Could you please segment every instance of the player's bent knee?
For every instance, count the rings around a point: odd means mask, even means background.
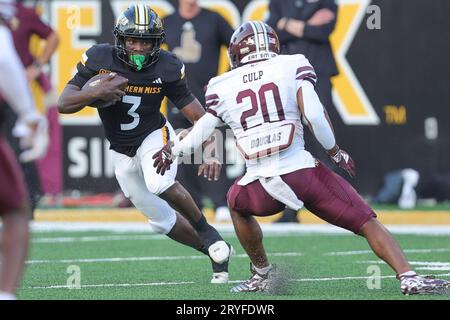
[[[149,191],[150,192],[156,195],[160,195],[161,194],[171,187],[175,182],[175,180],[171,179],[162,179],[164,180],[154,181],[147,181],[146,179],[146,186]]]
[[[171,231],[174,226],[176,222],[176,214],[172,211],[171,213],[166,215],[163,217],[161,216],[152,218],[148,220],[148,222],[153,231],[157,233],[166,235],[167,234]]]
[[[246,202],[242,201],[246,194],[245,190],[239,186],[235,185],[233,185],[229,190],[227,194],[227,200],[228,206],[230,210],[242,215],[243,214],[248,214],[247,210],[246,209]]]

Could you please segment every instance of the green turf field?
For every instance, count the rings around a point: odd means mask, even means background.
[[[450,295],[438,296],[405,297],[400,293],[398,281],[394,279],[391,270],[371,253],[364,239],[348,234],[339,235],[333,234],[268,234],[265,239],[266,248],[272,261],[288,271],[290,280],[287,294],[279,295],[251,294],[230,294],[229,288],[249,276],[249,260],[233,234],[226,235],[226,239],[233,244],[237,252],[230,265],[230,275],[232,283],[224,285],[209,285],[211,275],[209,259],[191,249],[180,245],[160,235],[139,233],[85,232],[39,232],[33,234],[30,255],[22,285],[17,297],[21,299],[226,299],[234,300],[251,299],[424,299],[450,299]],[[450,236],[397,235],[396,237],[406,252],[408,258],[414,265],[419,273],[440,275],[446,279],[450,279]],[[368,266],[379,266],[381,273],[381,289],[368,289]],[[67,289],[67,283],[78,284],[73,280],[79,267],[81,289]]]

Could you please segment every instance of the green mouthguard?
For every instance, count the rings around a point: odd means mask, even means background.
[[[135,64],[138,71],[140,71],[142,69],[142,65],[145,60],[145,55],[131,55],[130,57],[130,61]]]

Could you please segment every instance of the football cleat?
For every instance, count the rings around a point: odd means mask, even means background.
[[[211,281],[212,284],[224,284],[228,283],[229,277],[229,273],[227,272],[214,272]]]
[[[250,278],[242,283],[230,289],[230,293],[249,292],[270,292],[270,284],[273,276],[276,270],[276,266],[272,265],[272,268],[265,274],[260,274],[255,270],[254,266],[250,262],[250,270],[252,274]]]
[[[445,280],[440,279],[436,279],[432,276],[421,276],[417,275],[406,276],[402,276],[399,278],[400,282],[400,288],[402,293],[406,295],[421,294],[450,294],[450,282]]]
[[[229,244],[228,244],[223,241],[219,241],[225,243],[227,247],[228,255],[225,260],[221,263],[218,263],[210,256],[211,261],[213,270],[213,276],[211,280],[211,283],[216,284],[223,284],[228,283],[229,278],[228,267],[229,262],[232,256],[235,252],[234,248]]]

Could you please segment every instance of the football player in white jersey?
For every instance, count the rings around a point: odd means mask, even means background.
[[[246,161],[247,171],[229,190],[227,197],[236,234],[252,262],[252,274],[250,279],[232,288],[231,292],[251,292],[272,291],[271,280],[276,273],[274,266],[269,263],[262,242],[263,237],[261,229],[254,217],[272,215],[283,210],[286,206],[296,210],[304,206],[310,211],[329,223],[342,227],[366,238],[373,251],[395,271],[400,282],[401,290],[404,294],[439,293],[450,287],[449,281],[421,277],[412,270],[401,249],[385,227],[377,220],[374,212],[347,181],[316,160],[305,148],[303,136],[303,123],[307,125],[335,163],[353,177],[355,173],[354,163],[351,157],[337,145],[330,120],[314,89],[317,78],[313,68],[303,54],[279,55],[280,49],[277,35],[271,27],[260,21],[249,21],[240,26],[232,36],[228,50],[232,70],[210,80],[206,94],[207,113],[197,122],[192,130],[183,140],[168,144],[154,155],[154,166],[163,173],[176,157],[193,151],[223,122],[229,125],[235,134],[238,148]]]
[[[22,173],[13,153],[0,133],[0,215],[3,225],[1,241],[1,250],[2,262],[0,270],[0,300],[8,300],[15,299],[15,294],[22,272],[28,249],[28,239],[29,235],[28,224],[31,214],[31,210]],[[31,161],[45,154],[47,146],[46,121],[37,111],[33,102],[24,69],[15,49],[11,33],[7,26],[9,21],[15,14],[14,0],[0,0],[0,95],[4,97],[8,103],[18,115],[18,122],[16,127],[21,135],[21,143],[23,147],[28,149],[20,154],[19,158],[23,161]]]

